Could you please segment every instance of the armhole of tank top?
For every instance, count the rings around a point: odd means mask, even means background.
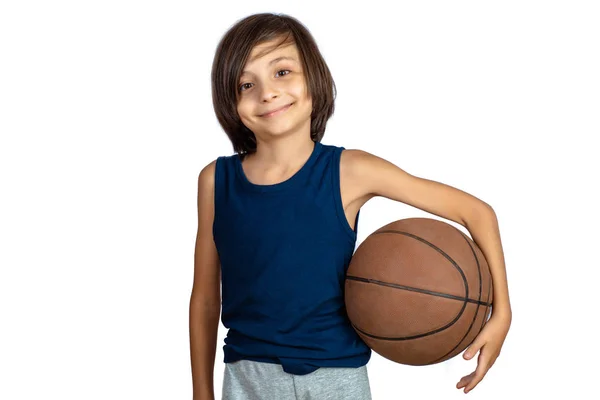
[[[219,197],[220,175],[220,163],[222,162],[221,157],[217,157],[215,165],[214,185],[213,208],[214,209],[213,218],[212,230],[213,236],[213,242],[215,239],[215,230],[217,215],[217,209],[219,202]]]
[[[332,178],[332,186],[334,194],[334,198],[336,213],[341,227],[346,233],[351,242],[356,241],[356,232],[351,227],[348,222],[344,212],[341,192],[340,177],[341,179],[340,170],[341,154],[346,148],[342,147],[335,151],[333,159]],[[358,213],[357,215],[357,222],[358,220]]]

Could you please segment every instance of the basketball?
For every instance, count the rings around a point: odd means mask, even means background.
[[[472,239],[450,224],[438,220],[426,218],[410,218],[399,220],[386,225],[369,235],[359,246],[352,257],[346,274],[344,295],[347,313],[354,329],[371,349],[387,359],[406,365],[429,365],[445,361],[459,354],[470,345],[482,329],[490,316],[493,296],[492,277],[487,263],[482,252]]]

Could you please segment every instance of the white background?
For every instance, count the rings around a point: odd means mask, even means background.
[[[218,124],[212,108],[210,70],[217,42],[230,26],[247,15],[267,11],[289,14],[299,19],[314,36],[338,86],[337,106],[322,143],[366,150],[388,160],[412,174],[455,186],[491,204],[498,216],[505,256],[514,320],[498,361],[468,399],[543,398],[599,399],[597,330],[598,258],[598,194],[600,114],[600,14],[594,1],[424,1],[416,2],[234,1],[204,3],[197,1],[14,1],[0,3],[0,399],[192,399],[188,323],[197,219],[197,179],[200,169],[219,156],[233,154],[231,144]],[[476,358],[467,362],[460,356],[435,366],[413,367],[396,364],[374,353],[367,367],[374,399],[457,399],[466,396],[454,387],[459,378],[475,369]],[[390,199],[374,198],[362,208],[357,245],[379,227],[397,219],[432,215]],[[220,398],[225,330],[220,326],[215,369],[215,392]]]

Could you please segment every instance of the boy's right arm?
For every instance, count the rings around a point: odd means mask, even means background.
[[[212,161],[200,172],[198,180],[198,231],[196,239],[194,262],[194,278],[190,302],[189,319],[191,364],[193,389],[193,400],[215,400],[213,377],[215,361],[218,328],[221,310],[220,263],[213,237],[212,229],[214,217],[214,178],[216,161]]]

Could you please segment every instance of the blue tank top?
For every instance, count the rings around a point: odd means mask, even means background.
[[[240,155],[217,157],[215,177],[215,211],[213,235],[221,265],[222,303],[221,322],[228,329],[223,349],[225,364],[242,359],[281,364],[284,371],[298,375],[305,375],[321,367],[359,367],[368,363],[372,352],[354,330],[346,313],[344,297],[344,281],[347,269],[355,248],[359,212],[356,218],[355,231],[350,227],[345,216],[341,199],[339,167],[341,153],[344,148],[315,142],[315,146],[307,162],[289,180],[271,185],[257,185],[248,180],[242,168]]]

